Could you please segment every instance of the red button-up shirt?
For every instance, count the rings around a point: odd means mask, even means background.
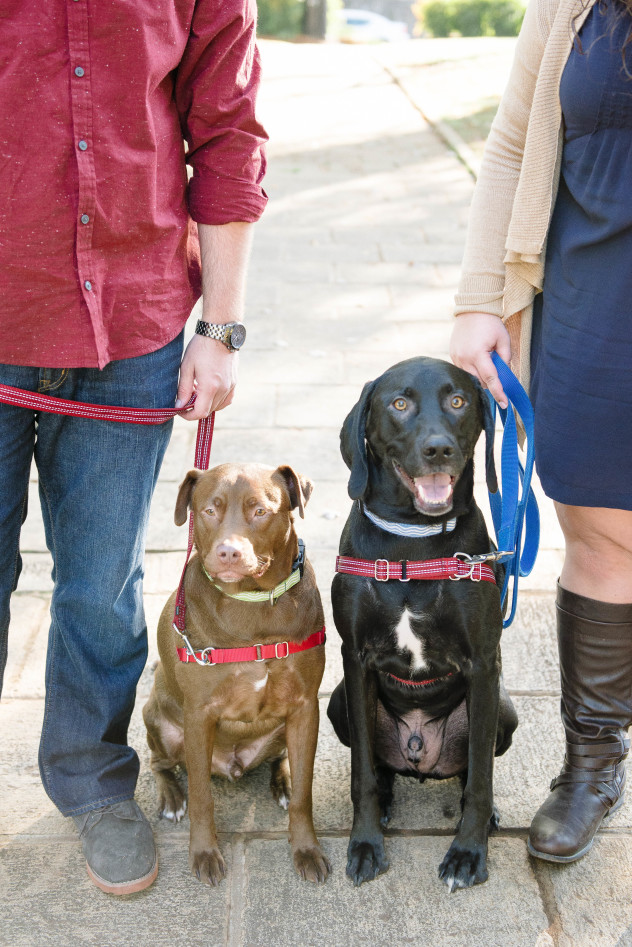
[[[261,69],[255,42],[256,0],[4,0],[0,4],[0,362],[41,367],[102,367],[112,360],[146,354],[171,341],[182,328],[200,291],[199,257],[195,221],[206,224],[257,220],[265,207],[263,143],[266,137],[253,112]],[[194,173],[187,186],[186,160]]]

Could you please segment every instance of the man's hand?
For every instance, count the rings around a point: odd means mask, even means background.
[[[196,401],[192,408],[182,413],[182,417],[188,420],[198,420],[207,416],[212,412],[228,406],[232,402],[238,373],[238,353],[231,353],[221,342],[194,334],[186,349],[181,363],[176,408],[183,407],[195,391]]]
[[[500,406],[506,409],[508,402],[491,357],[491,352],[495,351],[508,365],[511,357],[510,337],[502,321],[498,316],[489,313],[469,312],[460,315],[456,318],[450,345],[450,355],[454,364],[477,377],[483,386],[487,388]]]
[[[203,304],[201,320],[216,324],[243,320],[246,271],[252,237],[252,224],[237,221],[221,225],[198,224],[202,269]],[[193,408],[180,415],[188,420],[198,420],[232,403],[237,377],[239,355],[217,340],[195,335],[187,346],[181,365],[176,408],[183,407],[195,391],[196,399]]]

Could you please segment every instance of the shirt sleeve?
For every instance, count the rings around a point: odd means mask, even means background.
[[[268,136],[255,117],[255,106],[261,71],[259,53],[255,43],[256,23],[256,0],[198,0],[195,6],[189,37],[176,77],[175,99],[188,149],[187,160],[193,170],[188,191],[189,213],[197,223],[216,225],[237,221],[255,222],[261,215],[268,200],[261,186],[266,164],[264,146]]]
[[[461,278],[456,299],[455,315],[470,311],[488,312],[502,317],[505,280],[506,243],[516,191],[521,171],[527,131],[536,82],[549,25],[542,22],[542,5],[540,0],[529,0],[517,45],[511,74],[488,138],[471,206]]]

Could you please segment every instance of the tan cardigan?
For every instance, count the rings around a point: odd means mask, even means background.
[[[456,301],[456,314],[471,311],[491,312],[503,318],[511,337],[513,368],[528,391],[533,298],[542,289],[547,235],[559,183],[562,147],[562,121],[559,90],[561,76],[572,47],[573,27],[578,31],[595,0],[529,0],[508,84],[489,135],[472,203],[462,274]]]

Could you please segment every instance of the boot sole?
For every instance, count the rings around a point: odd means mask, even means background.
[[[92,881],[98,888],[106,893],[116,895],[125,895],[135,893],[143,890],[149,887],[156,879],[158,872],[158,858],[157,857],[154,865],[150,872],[141,878],[122,883],[115,883],[109,882],[97,875],[86,862],[87,873]]]
[[[580,859],[588,853],[594,844],[594,835],[584,848],[574,854],[566,856],[549,854],[538,850],[533,847],[529,838],[527,840],[527,847],[529,854],[538,859],[550,862],[563,864],[570,863]],[[624,799],[624,794],[622,794],[615,804],[607,811],[601,821],[600,825],[611,816],[623,805]]]

